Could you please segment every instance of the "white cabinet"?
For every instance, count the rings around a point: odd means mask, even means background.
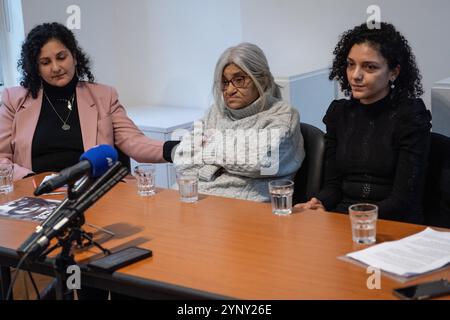
[[[127,114],[144,133],[147,136],[153,139],[165,141],[172,140],[172,133],[178,129],[182,129],[191,130],[194,121],[202,118],[205,112],[205,109],[195,108],[167,107],[158,106],[137,106],[126,108]],[[169,188],[175,183],[175,176],[172,164],[156,164],[156,187]],[[137,162],[131,159],[131,168],[137,165]]]
[[[329,70],[330,69],[326,68],[307,73],[295,75],[288,77],[278,77],[274,80],[281,86],[281,92],[283,100],[287,101],[299,111],[301,121],[315,126],[325,131],[325,126],[322,120],[331,102],[338,97],[337,82],[328,80]]]

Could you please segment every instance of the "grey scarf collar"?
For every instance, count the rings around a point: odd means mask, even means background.
[[[229,116],[234,120],[238,120],[255,115],[261,112],[269,109],[278,99],[265,93],[261,98],[261,96],[251,104],[249,106],[239,109],[232,109],[225,105],[225,108]]]

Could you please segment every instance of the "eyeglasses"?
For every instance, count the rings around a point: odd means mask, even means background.
[[[242,88],[246,87],[246,79],[250,77],[249,76],[243,75],[239,76],[237,76],[231,79],[232,80],[227,80],[223,79],[221,83],[221,87],[222,91],[226,91],[230,83],[236,88]]]

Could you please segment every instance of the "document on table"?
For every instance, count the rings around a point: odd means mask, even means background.
[[[426,273],[443,267],[450,263],[450,232],[441,232],[428,228],[423,231],[414,235],[395,241],[378,244],[363,250],[350,253],[345,256],[386,272],[403,277],[411,277]]]

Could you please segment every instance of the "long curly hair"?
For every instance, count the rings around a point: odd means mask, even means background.
[[[416,63],[415,57],[407,41],[401,33],[397,31],[393,25],[388,23],[382,22],[379,29],[369,29],[366,23],[360,25],[343,33],[333,52],[334,58],[332,66],[330,70],[329,79],[338,81],[345,95],[351,96],[351,88],[347,78],[346,72],[348,55],[352,47],[356,44],[360,44],[367,43],[377,50],[387,61],[389,69],[392,70],[398,65],[400,66],[400,73],[395,82],[395,88],[391,90],[391,99],[397,101],[401,101],[408,98],[417,98],[423,94],[423,89],[421,81],[422,77]]]
[[[42,85],[42,80],[39,73],[38,60],[42,47],[50,40],[55,39],[59,41],[70,51],[73,56],[77,60],[76,71],[79,80],[87,79],[90,83],[96,81],[90,69],[90,60],[80,47],[72,31],[67,28],[62,24],[54,22],[55,23],[46,23],[36,26],[29,32],[22,46],[21,56],[18,62],[18,68],[22,75],[21,86],[29,90],[33,98],[36,98]]]

